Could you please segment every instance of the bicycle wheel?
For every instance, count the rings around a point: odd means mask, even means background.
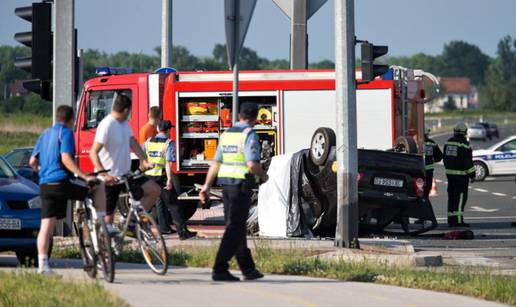
[[[108,282],[113,282],[115,275],[115,265],[114,267],[115,258],[114,260],[111,244],[111,238],[107,230],[105,222],[103,220],[99,220],[96,225],[97,229],[98,242],[99,248],[99,253],[98,255],[100,266],[102,270],[104,278]]]
[[[165,275],[168,269],[168,255],[165,242],[159,230],[158,224],[155,221],[146,211],[142,211],[138,213],[139,219],[139,223],[137,223],[136,228],[137,237],[140,247],[142,253],[146,262],[153,272],[159,275]]]
[[[78,215],[78,220],[75,224],[76,230],[79,240],[79,244],[81,257],[83,262],[83,269],[87,274],[91,278],[95,278],[97,273],[97,266],[94,247],[93,243],[91,239],[91,232],[87,222],[86,213],[82,210]]]

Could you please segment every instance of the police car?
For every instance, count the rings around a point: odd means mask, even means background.
[[[473,163],[475,168],[476,174],[475,180],[480,181],[484,180],[487,176],[510,175],[516,175],[516,135],[513,135],[496,144],[485,150],[477,150],[473,151]]]

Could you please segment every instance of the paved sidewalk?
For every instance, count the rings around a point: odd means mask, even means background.
[[[137,307],[162,306],[170,305],[179,306],[245,306],[249,307],[260,306],[272,307],[277,306],[285,307],[292,306],[321,306],[400,307],[404,306],[439,307],[445,306],[462,307],[475,307],[504,306],[499,304],[457,295],[374,284],[370,283],[344,282],[334,280],[294,276],[268,275],[262,280],[253,282],[245,281],[233,283],[212,282],[210,269],[171,267],[167,276],[158,276],[150,272],[145,265],[127,264],[117,264],[115,283],[109,284],[98,280],[109,290],[123,298],[133,306]],[[80,262],[76,260],[60,260],[51,262],[59,268],[55,270],[66,278],[88,282],[92,282],[80,268]],[[4,266],[15,264],[15,257],[0,256],[0,270],[13,270]]]

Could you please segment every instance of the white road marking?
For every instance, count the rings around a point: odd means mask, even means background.
[[[489,212],[487,213],[496,212],[500,210],[498,209],[488,209],[477,206],[471,206],[469,211],[480,212]]]
[[[436,182],[440,183],[443,182],[442,180],[438,179],[436,179]]]
[[[487,178],[484,180],[488,181],[492,181],[496,180],[496,178],[490,177],[491,178]]]
[[[516,220],[516,216],[490,216],[486,217],[466,217],[467,220],[494,220],[503,219],[503,220],[507,219],[512,220]],[[438,217],[437,220],[447,220],[447,217]]]
[[[494,195],[499,196],[504,196],[504,197],[508,195],[503,193],[493,192],[495,193],[491,193]]]
[[[485,193],[490,191],[484,189],[478,188],[474,188],[474,190],[480,192],[484,192]]]

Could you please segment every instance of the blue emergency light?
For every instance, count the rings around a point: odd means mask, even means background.
[[[166,74],[175,73],[176,71],[176,69],[168,67],[163,67],[161,68],[160,68],[154,71],[155,74]]]
[[[116,75],[127,74],[132,73],[132,69],[128,68],[112,67],[98,67],[97,69],[96,67],[95,73],[97,76],[101,76]]]

